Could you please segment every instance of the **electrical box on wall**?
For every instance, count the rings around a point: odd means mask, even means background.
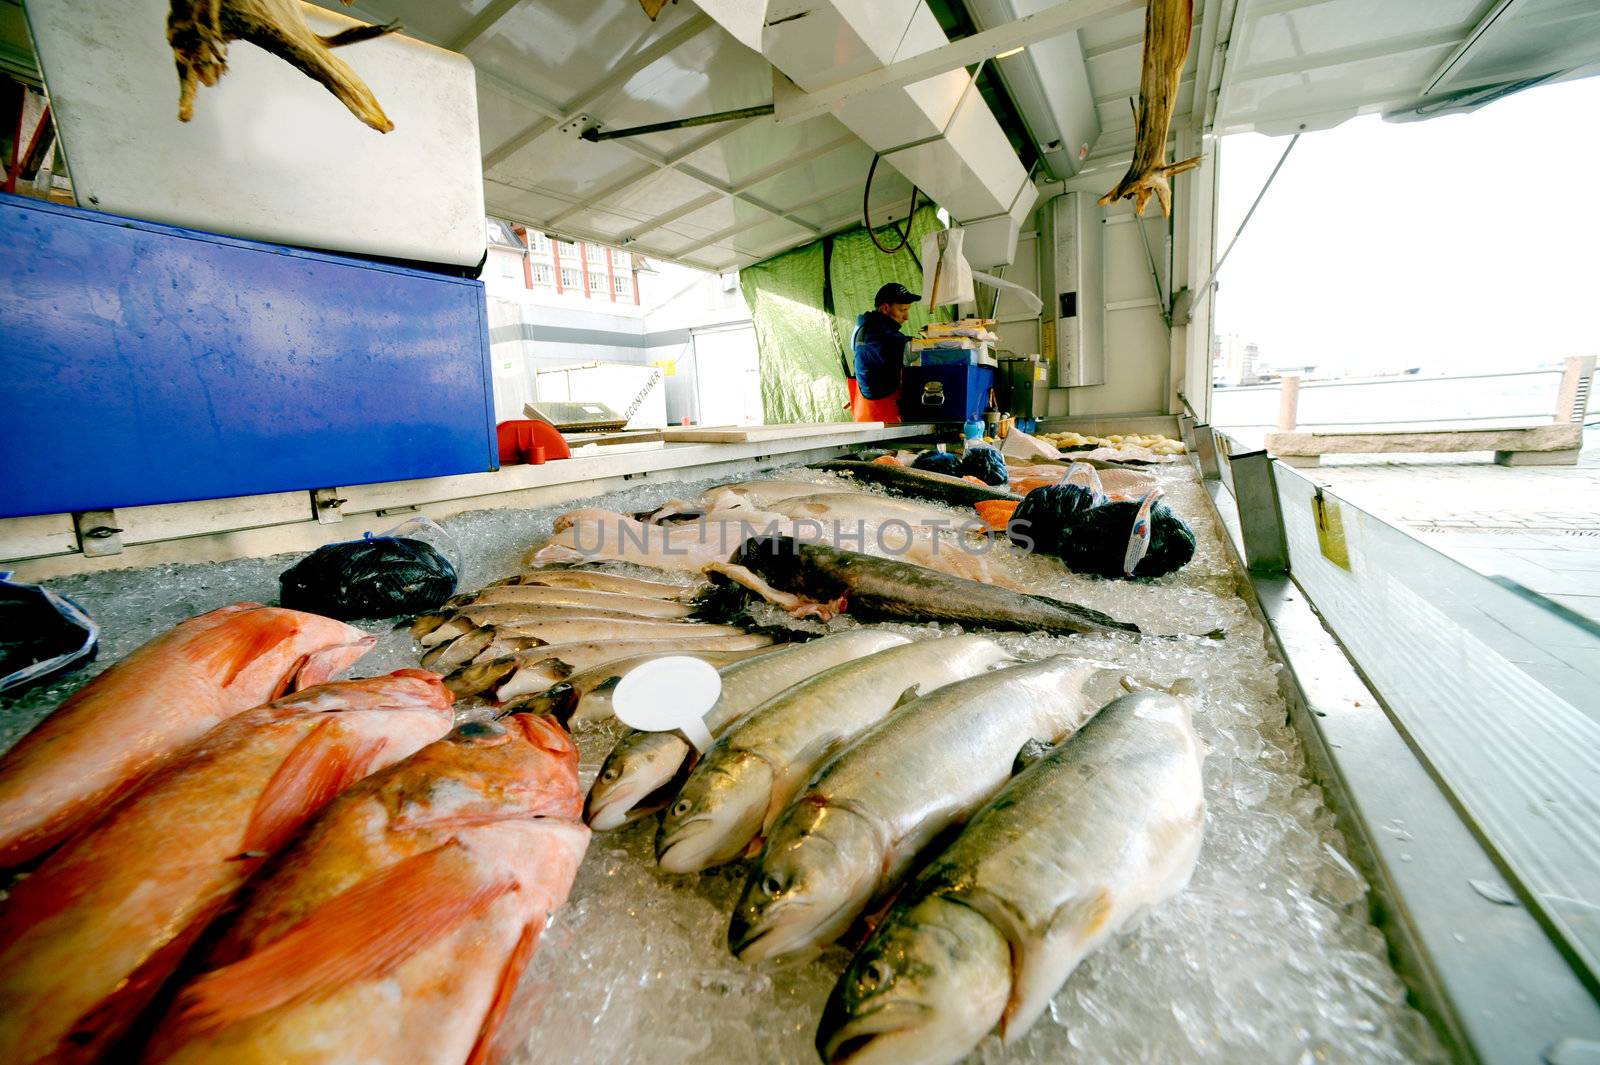
[[[1053,324],[1055,364],[1054,381],[1055,387],[1073,387],[1104,384],[1105,380],[1103,272],[1103,235],[1099,211],[1092,195],[1070,191],[1053,198],[1040,212],[1040,237],[1041,293],[1045,301],[1043,323],[1047,328]]]

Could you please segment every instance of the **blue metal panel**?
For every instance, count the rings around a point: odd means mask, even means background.
[[[980,417],[987,405],[989,391],[994,387],[995,371],[993,367],[975,365],[955,364],[944,365],[907,366],[904,370],[900,405],[901,415],[904,420],[964,421],[972,417]],[[936,382],[942,389],[930,391],[924,386]]]
[[[0,516],[63,512],[428,477],[493,469],[496,461],[486,307],[481,282],[192,231],[0,195],[0,441]]]

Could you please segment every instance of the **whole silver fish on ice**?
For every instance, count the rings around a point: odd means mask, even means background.
[[[906,876],[920,851],[950,826],[971,815],[1009,781],[1019,751],[1034,740],[1056,743],[1078,730],[1118,692],[1122,670],[1114,665],[1057,655],[1041,661],[999,669],[943,687],[900,708],[868,730],[825,767],[771,828],[764,853],[749,875],[729,926],[729,947],[745,961],[758,961],[829,942],[845,932],[874,899],[881,898]]]
[[[944,685],[973,676],[1011,659],[1001,647],[985,637],[965,635],[924,641],[890,649],[829,669],[788,689],[749,714],[713,744],[665,814],[655,843],[659,865],[668,872],[694,872],[731,861],[743,853],[800,791],[814,771],[856,737],[901,704]]]
[[[908,638],[892,633],[862,629],[841,633],[763,654],[759,659],[730,664],[719,670],[722,687],[717,701],[703,718],[713,738],[718,736],[759,705],[793,685],[831,667],[910,642]],[[693,746],[676,732],[635,732],[625,735],[604,761],[586,800],[585,819],[594,829],[610,830],[654,811],[672,796],[659,794],[694,758]],[[611,714],[611,688],[589,693],[579,703],[573,720],[593,720]]]
[[[1203,831],[1202,752],[1185,698],[1161,692],[1138,692],[1119,699],[1101,711],[1080,733],[1019,774],[910,885],[834,987],[817,1033],[816,1046],[827,1065],[952,1065],[995,1029],[1009,1046],[1023,1036],[1079,963],[1114,934],[1187,885],[1198,856]]]

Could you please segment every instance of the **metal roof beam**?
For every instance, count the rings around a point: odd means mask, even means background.
[[[588,107],[618,89],[640,72],[700,34],[717,25],[708,16],[698,13],[687,19],[609,72],[607,76],[561,108],[561,113],[528,127],[484,155],[483,163],[485,171],[506,160],[540,137],[580,117]]]
[[[517,5],[521,0],[493,0],[456,35],[444,47],[450,51],[463,52],[493,27],[509,10]]]
[[[1272,61],[1238,69],[1235,76],[1240,82],[1287,74],[1299,74],[1348,63],[1354,63],[1401,53],[1456,46],[1470,27],[1459,30],[1443,30],[1387,39],[1366,45],[1310,54]]]
[[[797,122],[833,110],[836,106],[855,97],[885,89],[904,87],[990,59],[1001,53],[1075,30],[1101,19],[1144,8],[1145,0],[1065,0],[1053,7],[973,35],[922,54],[808,93],[797,90],[779,94],[776,100],[779,123]]]

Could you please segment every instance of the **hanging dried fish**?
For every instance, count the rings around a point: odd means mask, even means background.
[[[1125,198],[1135,199],[1137,212],[1142,216],[1152,193],[1158,198],[1164,215],[1171,215],[1170,176],[1198,167],[1203,157],[1197,156],[1170,165],[1165,163],[1168,132],[1189,47],[1193,13],[1193,0],[1148,0],[1139,102],[1136,111],[1136,138],[1131,166],[1117,186],[1098,201],[1102,206]]]
[[[214,86],[226,71],[227,43],[243,39],[281,58],[328,88],[360,121],[382,133],[395,128],[368,87],[348,65],[332,54],[331,49],[379,37],[400,29],[399,23],[357,26],[331,36],[320,36],[310,29],[297,0],[171,0],[167,36],[173,50],[180,83],[179,119],[186,122],[192,118],[196,91],[199,85]]]

